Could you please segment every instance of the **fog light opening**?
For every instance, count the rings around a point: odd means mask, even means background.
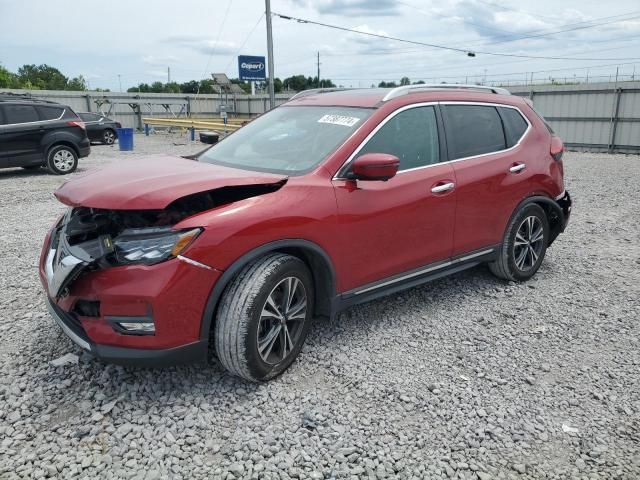
[[[136,334],[155,334],[155,323],[119,322],[115,324],[122,329],[123,333]]]

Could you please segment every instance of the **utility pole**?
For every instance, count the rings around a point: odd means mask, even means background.
[[[318,50],[317,55],[317,88],[320,88],[320,53]]]
[[[274,75],[273,71],[274,67],[273,54],[272,22],[270,0],[265,0],[265,8],[267,35],[267,45],[268,67],[268,83],[270,107],[271,109],[275,107]]]
[[[122,92],[121,75],[122,74],[118,74],[119,87],[119,91]]]
[[[170,67],[168,65],[167,70],[167,83],[171,83]]]

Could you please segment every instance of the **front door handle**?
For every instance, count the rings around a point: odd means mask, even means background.
[[[522,163],[514,165],[508,170],[512,173],[517,173],[524,170],[526,168],[526,164]]]
[[[453,182],[447,182],[449,183],[440,184],[431,188],[431,192],[434,193],[440,193],[451,190],[456,186]]]

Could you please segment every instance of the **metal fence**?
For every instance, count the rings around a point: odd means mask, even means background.
[[[215,117],[220,115],[221,110],[242,115],[253,115],[263,113],[269,109],[269,95],[246,95],[190,94],[123,93],[109,92],[84,92],[37,90],[30,91],[22,90],[8,90],[4,89],[1,91],[22,94],[29,94],[34,97],[57,102],[67,105],[79,112],[103,112],[126,127],[143,129],[142,117],[160,116],[165,117],[183,117],[189,114],[195,117]],[[293,93],[276,95],[276,106],[284,103]]]
[[[626,153],[640,153],[640,82],[635,82],[603,83],[556,86],[552,85],[537,85],[525,87],[510,87],[513,94],[531,98],[537,111],[544,115],[554,129],[563,139],[567,147],[572,149]],[[66,104],[78,111],[103,111],[127,127],[142,128],[142,117],[159,116],[165,117],[182,116],[188,113],[195,117],[218,117],[222,107],[237,114],[252,115],[265,112],[269,107],[268,95],[211,95],[96,92],[34,91],[11,90],[16,93],[29,93],[33,96]],[[284,103],[292,94],[277,94],[276,104]]]
[[[572,149],[594,151],[605,151],[611,153],[640,153],[640,82],[631,82],[608,83],[555,86],[512,87],[511,92],[517,95],[529,97],[533,102],[537,111],[541,113],[563,140],[568,148]]]

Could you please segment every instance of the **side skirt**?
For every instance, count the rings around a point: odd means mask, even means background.
[[[374,282],[340,294],[335,298],[334,307],[334,314],[346,309],[354,305],[366,302],[404,290],[441,278],[457,273],[485,262],[495,261],[499,246],[493,246],[456,256],[444,261],[434,263],[406,272]]]

